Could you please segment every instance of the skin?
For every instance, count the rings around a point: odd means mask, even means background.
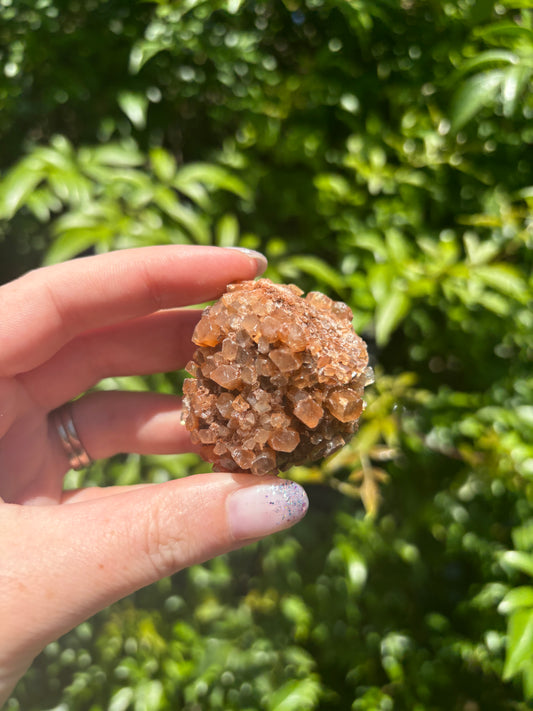
[[[199,475],[161,484],[63,492],[63,478],[70,465],[50,416],[51,410],[78,396],[105,377],[170,371],[184,366],[192,354],[191,336],[200,312],[179,308],[217,298],[230,282],[253,278],[267,266],[265,260],[245,252],[211,247],[167,246],[120,251],[39,269],[0,287],[0,598],[0,706],[36,656],[49,643],[101,609],[136,590],[185,567],[239,547],[260,536],[231,527],[227,503],[236,492],[260,485],[255,477],[222,473]],[[180,399],[160,394],[105,391],[84,395],[73,403],[73,417],[84,446],[93,460],[121,452],[168,453],[191,451],[190,438],[180,422]],[[274,531],[293,522],[271,524]]]

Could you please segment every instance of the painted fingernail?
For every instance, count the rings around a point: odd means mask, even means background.
[[[258,538],[292,526],[303,518],[308,508],[308,498],[303,488],[294,482],[285,480],[281,480],[273,484],[259,484],[240,489],[230,495],[227,502],[227,509],[228,521],[233,537],[238,540]]]
[[[255,260],[257,267],[256,275],[258,276],[264,272],[268,265],[266,257],[261,253],[257,251],[247,248],[241,247],[226,247],[226,249],[230,249],[239,251],[245,254]]]

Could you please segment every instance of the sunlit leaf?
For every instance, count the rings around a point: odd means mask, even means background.
[[[177,166],[175,158],[167,151],[160,147],[151,148],[150,155],[150,159],[152,167],[157,178],[164,183],[170,183],[174,177],[176,173]]]
[[[503,82],[505,78],[505,72],[500,69],[496,69],[475,75],[465,80],[460,86],[453,99],[450,109],[450,114],[452,130],[457,131],[461,128],[469,121],[483,108],[494,102]]]
[[[391,335],[407,314],[410,304],[410,300],[406,293],[399,288],[395,289],[393,283],[393,288],[385,298],[377,305],[375,325],[376,340],[379,345],[383,345],[387,343]]]
[[[479,278],[485,283],[501,293],[522,301],[526,291],[526,282],[517,269],[511,265],[505,264],[491,264],[491,265],[476,266],[474,273]]]
[[[221,217],[216,226],[216,242],[218,246],[225,247],[231,247],[237,245],[239,237],[239,224],[237,218],[232,214],[226,214]]]
[[[462,62],[453,79],[455,79],[475,70],[479,72],[481,70],[485,71],[496,64],[497,65],[508,64],[515,65],[519,63],[519,57],[512,51],[505,49],[494,49],[478,53],[473,57]]]
[[[309,255],[296,255],[287,259],[287,263],[296,268],[297,270],[313,276],[318,283],[326,285],[330,287],[340,294],[344,286],[344,281],[341,275],[337,271],[333,269],[325,262],[319,258]]]
[[[516,66],[510,68],[505,71],[505,75],[502,82],[501,97],[504,115],[508,117],[512,116],[519,106],[521,96],[533,74],[533,68],[526,66]]]
[[[296,680],[288,682],[274,692],[268,700],[266,708],[270,711],[303,711],[314,708],[319,697],[320,689],[318,682],[312,678],[305,678],[307,679]]]
[[[231,172],[220,166],[214,164],[202,163],[198,162],[188,164],[180,168],[173,184],[175,188],[180,189],[190,183],[202,183],[220,189],[226,190],[235,194],[245,199],[249,199],[251,196],[250,190],[241,179]]]
[[[118,95],[118,102],[120,107],[135,127],[142,130],[146,124],[146,115],[148,104],[148,100],[146,96],[139,93],[127,92],[123,92]]]
[[[154,201],[166,214],[186,229],[194,240],[199,244],[208,244],[211,239],[210,232],[202,216],[195,212],[189,207],[180,202],[171,189],[165,188],[159,188],[154,195]]]
[[[525,586],[520,586],[508,592],[498,606],[498,611],[503,614],[509,614],[520,608],[533,608],[533,587]]]
[[[529,554],[521,551],[508,551],[501,557],[504,563],[533,577],[533,554]]]
[[[95,234],[94,229],[82,228],[73,228],[63,232],[55,239],[47,252],[45,260],[45,264],[52,264],[62,262],[77,256],[100,241]],[[104,227],[105,233],[108,234],[108,229]]]
[[[39,170],[31,169],[24,161],[8,173],[0,185],[0,218],[9,219],[14,215],[28,197],[42,181],[43,177],[43,173]]]
[[[114,693],[109,704],[108,711],[127,711],[134,698],[134,692],[131,687],[125,686]]]
[[[512,613],[509,620],[507,653],[503,673],[503,678],[508,680],[521,671],[523,665],[531,662],[531,651],[533,648],[533,609],[521,610]]]

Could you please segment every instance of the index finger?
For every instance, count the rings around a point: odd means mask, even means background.
[[[259,253],[216,247],[184,246],[157,246],[116,251],[103,255],[87,257],[33,271],[13,282],[0,286],[0,375],[9,376],[34,368],[55,353],[67,342],[80,333],[145,315],[163,309],[203,302],[218,297],[230,282],[253,278],[265,268],[266,262]]]

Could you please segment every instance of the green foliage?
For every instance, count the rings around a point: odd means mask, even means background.
[[[347,448],[322,463],[288,472],[310,491],[311,513],[295,530],[165,580],[106,611],[46,649],[6,707],[11,710],[52,708],[73,710],[322,709],[448,711],[528,708],[533,698],[533,409],[532,229],[533,171],[527,153],[531,146],[533,28],[530,2],[517,0],[437,3],[345,0],[180,1],[0,2],[0,133],[4,149],[0,161],[0,267],[6,278],[41,260],[58,261],[82,253],[157,243],[240,244],[267,252],[270,278],[325,292],[352,305],[355,325],[368,341],[376,376],[358,435]],[[207,469],[194,455],[175,457],[119,457],[67,478],[67,485],[157,482]],[[182,375],[170,374],[105,382],[102,387],[178,390]]]

